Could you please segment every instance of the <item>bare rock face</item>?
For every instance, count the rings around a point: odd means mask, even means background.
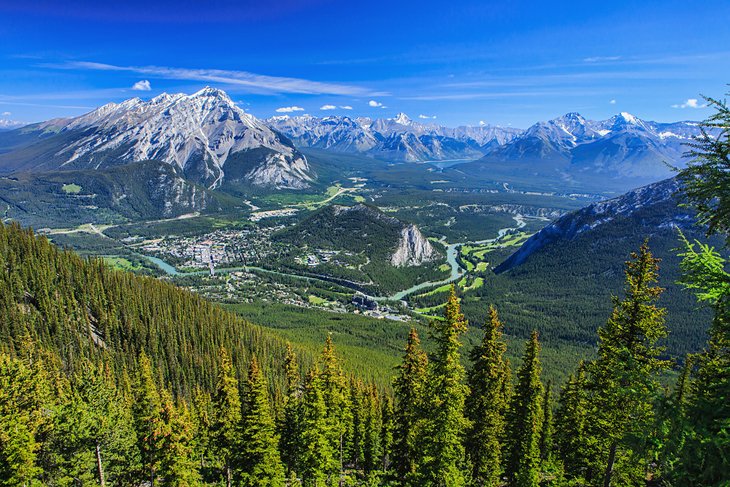
[[[398,246],[391,258],[391,264],[396,267],[416,266],[435,259],[437,255],[436,250],[415,225],[411,224],[402,229]]]

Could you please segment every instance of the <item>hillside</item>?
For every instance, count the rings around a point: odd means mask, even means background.
[[[157,161],[144,161],[96,170],[91,169],[26,173],[0,178],[0,199],[6,206],[3,217],[19,221],[37,228],[48,226],[69,227],[88,223],[105,224],[129,220],[142,220],[174,217],[195,212],[218,211],[233,204],[231,198],[222,193],[209,190],[185,178],[177,167]]]
[[[231,350],[236,367],[243,372],[252,354],[256,354],[277,379],[281,380],[285,343],[280,338],[206,301],[198,296],[156,279],[110,270],[101,260],[87,261],[73,253],[59,250],[45,239],[15,225],[0,225],[0,287],[0,350],[13,353],[19,350],[27,338],[58,354],[70,370],[83,358],[110,363],[120,378],[125,370],[135,370],[138,355],[142,350],[153,360],[163,382],[175,392],[189,397],[195,384],[212,391],[217,373],[220,346]]]
[[[290,250],[285,260],[286,264],[313,272],[353,281],[365,290],[374,285],[378,289],[397,290],[408,287],[424,277],[438,277],[442,273],[436,270],[443,256],[416,226],[387,215],[377,208],[363,204],[351,206],[331,205],[317,211],[294,226],[283,231],[274,237],[275,241],[286,246]]]
[[[680,245],[678,228],[690,239],[705,240],[701,229],[695,225],[693,212],[680,206],[675,194],[678,189],[677,180],[670,179],[635,190],[615,199],[593,204],[583,209],[566,214],[534,235],[497,267],[492,286],[486,286],[474,294],[474,299],[497,303],[508,321],[526,336],[533,322],[545,323],[541,331],[546,340],[559,340],[577,343],[593,343],[595,330],[608,318],[611,304],[610,299],[622,287],[624,263],[646,238],[653,253],[660,258],[660,285],[666,289],[659,304],[668,309],[668,352],[675,356],[699,350],[706,339],[705,332],[709,318],[708,310],[699,308],[691,293],[681,290],[676,283],[680,275],[677,249]],[[475,302],[464,306],[472,313],[478,312]],[[722,242],[711,240],[716,246]]]

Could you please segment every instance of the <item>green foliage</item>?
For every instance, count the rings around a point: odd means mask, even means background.
[[[411,479],[416,475],[420,448],[418,441],[421,437],[420,432],[424,425],[426,411],[425,400],[425,390],[428,359],[426,353],[420,348],[420,340],[416,329],[412,328],[409,334],[402,363],[398,367],[398,374],[394,381],[393,386],[395,398],[395,440],[393,448],[395,468],[401,483]]]
[[[503,326],[494,307],[490,305],[488,322],[484,326],[482,343],[472,349],[470,356],[472,364],[468,376],[468,384],[471,391],[465,402],[466,414],[471,423],[466,440],[467,455],[473,469],[472,478],[477,485],[488,486],[500,486],[502,470],[502,441],[505,425],[505,415],[508,404],[510,391],[510,376],[509,363],[505,356],[507,346],[502,337]]]
[[[566,475],[569,479],[582,479],[586,477],[588,470],[588,459],[590,455],[588,447],[588,442],[586,437],[589,418],[589,409],[587,380],[585,363],[581,361],[576,372],[570,376],[562,388],[559,398],[559,405],[555,419],[555,447],[558,458],[563,464]]]
[[[160,430],[160,453],[159,472],[163,485],[174,487],[192,487],[200,484],[200,476],[194,456],[193,439],[195,435],[195,430],[190,411],[185,402],[175,405],[171,394],[168,390],[163,390],[161,395]]]
[[[599,330],[598,359],[589,366],[591,398],[591,417],[589,437],[595,456],[594,471],[588,477],[602,479],[603,485],[641,485],[646,477],[645,463],[652,446],[646,443],[653,416],[654,399],[659,391],[658,377],[670,364],[660,356],[664,349],[656,343],[668,334],[664,322],[665,311],[656,305],[663,289],[655,285],[658,279],[658,259],[654,258],[645,242],[626,264],[624,299],[614,298],[614,309],[606,325]]]
[[[467,331],[467,323],[461,311],[455,288],[453,286],[445,308],[443,321],[435,320],[432,324],[432,337],[435,343],[435,350],[430,361],[426,390],[427,397],[426,422],[421,440],[422,457],[418,472],[423,484],[436,486],[445,485],[457,487],[466,485],[468,476],[465,471],[465,451],[463,443],[463,437],[469,423],[464,414],[464,403],[469,390],[464,382],[465,372],[461,363],[459,351],[461,344],[459,337]]]
[[[301,408],[301,432],[300,463],[299,470],[304,486],[309,487],[320,487],[325,485],[338,471],[337,451],[332,443],[333,433],[338,433],[328,419],[326,406],[323,392],[321,375],[316,365],[308,374],[305,382]]]
[[[510,486],[519,487],[535,487],[539,486],[540,460],[540,441],[544,416],[542,409],[543,394],[543,386],[540,378],[541,366],[539,357],[540,347],[538,339],[538,333],[534,331],[530,340],[527,345],[523,362],[516,375],[517,383],[507,415],[507,451],[505,468]]]
[[[239,474],[241,478],[241,485],[247,486],[278,487],[284,487],[284,470],[278,448],[279,439],[275,431],[275,426],[268,395],[268,384],[260,369],[258,362],[254,356],[251,362],[244,390],[242,429],[239,448],[237,453]]]
[[[211,427],[211,438],[216,461],[220,466],[224,477],[229,487],[232,481],[235,456],[240,443],[241,405],[238,383],[233,365],[228,351],[222,348],[220,352],[220,365],[218,381],[213,399],[213,421]]]
[[[6,354],[0,352],[0,485],[11,487],[21,485],[39,485],[36,480],[43,470],[37,462],[42,442],[43,433],[49,426],[49,418],[45,407],[51,403],[50,396],[51,386],[42,364],[36,361],[34,356],[23,359],[13,358]]]
[[[690,144],[691,149],[688,155],[695,159],[677,174],[684,187],[682,193],[690,204],[698,210],[698,223],[707,226],[708,234],[720,233],[727,239],[730,234],[730,109],[724,100],[705,98],[709,106],[715,109],[715,113],[701,124],[702,135]]]

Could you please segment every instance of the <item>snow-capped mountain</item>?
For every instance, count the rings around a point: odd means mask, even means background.
[[[325,149],[341,152],[361,153],[384,160],[413,162],[435,160],[479,158],[488,152],[491,147],[503,144],[522,132],[518,129],[488,126],[470,127],[465,126],[454,128],[416,122],[403,113],[399,113],[394,118],[372,119],[364,117],[354,118],[343,116],[333,116],[321,118],[308,115],[292,117],[288,116],[277,116],[266,120],[270,127],[292,139],[298,146]]]
[[[174,165],[188,178],[211,188],[217,188],[228,182],[243,181],[256,185],[280,188],[302,188],[308,186],[313,177],[306,159],[289,141],[237,106],[224,91],[208,87],[193,94],[162,94],[148,101],[133,98],[120,103],[110,103],[80,117],[53,120],[20,129],[26,142],[21,155],[11,152],[0,157],[0,170],[98,169],[135,161],[156,160]]]
[[[486,160],[492,159],[517,161],[522,160],[564,160],[582,170],[591,169],[621,176],[642,175],[669,175],[669,170],[663,162],[678,162],[684,150],[683,144],[700,134],[698,124],[691,122],[661,123],[641,120],[625,111],[607,120],[601,121],[589,121],[577,113],[570,113],[552,120],[535,124],[518,137],[493,150],[485,156]]]
[[[660,229],[671,229],[677,227],[690,232],[694,226],[695,219],[692,210],[680,206],[676,194],[679,189],[679,183],[675,177],[636,189],[616,198],[592,204],[584,208],[567,214],[559,218],[528,239],[519,249],[506,260],[494,269],[497,274],[521,265],[531,256],[545,247],[561,241],[572,241],[584,234],[625,221],[630,220],[633,228],[646,227],[646,236]],[[619,231],[616,235],[623,235]]]

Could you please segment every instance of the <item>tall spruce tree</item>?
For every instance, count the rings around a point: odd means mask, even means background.
[[[546,385],[543,397],[542,411],[543,413],[541,434],[540,437],[540,456],[543,467],[551,467],[553,456],[553,428],[552,385],[552,381],[548,381]]]
[[[382,460],[381,465],[382,470],[387,473],[390,467],[392,460],[392,455],[394,439],[393,435],[395,426],[394,421],[394,412],[393,399],[391,395],[387,394],[383,397],[382,406],[382,410],[381,447]]]
[[[591,365],[589,387],[591,391],[590,440],[597,448],[593,472],[589,472],[587,480],[595,482],[597,478],[604,487],[615,485],[643,485],[646,477],[650,446],[647,441],[653,420],[653,406],[660,389],[657,376],[669,366],[668,361],[659,358],[664,349],[656,343],[667,335],[664,319],[665,311],[656,305],[663,289],[655,285],[658,278],[658,259],[654,258],[645,242],[626,264],[625,299],[614,298],[614,309],[606,325],[599,329],[598,359]]]
[[[351,425],[351,414],[349,400],[348,382],[342,371],[340,360],[337,355],[330,335],[328,335],[320,357],[321,369],[321,384],[323,397],[326,409],[326,420],[330,423],[328,431],[331,435],[332,446],[338,455],[341,475],[343,470],[345,439],[347,433]]]
[[[193,442],[196,433],[190,411],[185,402],[175,405],[172,395],[166,388],[161,395],[161,403],[162,407],[159,436],[160,440],[160,457],[159,474],[165,486],[174,487],[193,487],[200,484],[200,474],[194,454]]]
[[[510,374],[508,362],[504,356],[507,347],[502,338],[502,324],[494,307],[490,305],[488,321],[484,327],[482,342],[471,351],[470,358],[472,364],[468,374],[468,384],[471,391],[465,402],[466,414],[471,423],[466,440],[467,455],[473,470],[472,476],[474,484],[481,486],[495,486],[501,484],[502,464],[502,438],[504,433],[505,417],[509,399],[507,395],[509,388]]]
[[[676,468],[671,476],[680,485],[720,485],[730,482],[730,399],[730,299],[730,276],[726,259],[709,246],[697,243],[699,249],[685,241],[682,265],[684,286],[696,292],[698,300],[709,305],[714,314],[706,347],[696,358],[687,393],[685,442],[682,446]],[[707,104],[716,111],[700,125],[704,133],[693,145],[690,155],[694,158],[678,176],[683,185],[680,191],[698,212],[699,223],[707,225],[707,234],[719,234],[725,238],[725,252],[730,246],[730,108],[725,100],[706,98]]]
[[[423,451],[422,464],[419,468],[419,476],[423,485],[458,487],[466,485],[468,476],[463,441],[464,434],[468,427],[468,421],[464,415],[464,402],[468,392],[468,386],[464,383],[465,372],[460,360],[461,335],[467,331],[467,322],[462,314],[455,287],[452,285],[450,294],[446,304],[443,321],[437,320],[432,323],[432,335],[436,345],[436,349],[431,359],[427,385],[428,397],[427,421],[421,441],[421,447]]]
[[[160,460],[161,422],[161,401],[156,379],[153,374],[152,363],[146,354],[142,352],[139,358],[138,369],[134,389],[133,416],[138,448],[141,456],[141,479],[149,482],[151,486],[155,485]]]
[[[682,394],[686,396],[685,415],[687,428],[683,435],[684,439],[675,471],[671,476],[680,484],[695,485],[724,485],[723,482],[730,482],[730,434],[730,357],[730,276],[726,259],[709,246],[700,244],[698,249],[686,241],[682,264],[684,286],[696,292],[698,299],[712,307],[714,315],[710,328],[708,343],[702,352],[693,357],[693,369],[687,390]]]
[[[332,431],[333,427],[327,416],[327,410],[322,389],[322,380],[318,369],[316,366],[307,374],[301,406],[301,449],[299,465],[299,470],[304,487],[321,487],[327,485],[338,474],[338,452],[332,442]]]
[[[586,435],[587,422],[589,421],[589,409],[586,367],[585,363],[581,361],[576,372],[569,376],[561,391],[558,408],[555,419],[555,442],[557,455],[562,463],[566,478],[581,481],[586,478],[588,472],[589,446]]]
[[[363,434],[364,432],[364,463],[363,465],[366,475],[376,470],[378,470],[381,464],[381,435],[382,421],[379,397],[376,386],[373,384],[366,389],[364,405],[365,405],[364,412],[365,412]]]
[[[398,367],[398,374],[393,383],[395,402],[395,435],[393,449],[393,457],[398,478],[403,483],[415,476],[418,466],[417,460],[420,447],[417,440],[421,437],[420,432],[424,425],[425,411],[425,390],[428,359],[426,353],[421,349],[419,337],[416,328],[411,328],[408,338],[402,363]]]
[[[51,399],[51,386],[42,364],[31,360],[12,357],[4,353],[0,353],[0,485],[9,487],[36,485],[42,470],[38,463],[38,455],[42,444],[40,440],[41,432],[50,426],[47,412],[52,404]]]
[[[260,368],[255,355],[251,361],[244,390],[241,446],[238,452],[238,464],[241,480],[241,485],[248,487],[284,487],[285,475],[278,448],[279,439],[276,433],[268,395],[268,383]]]
[[[230,355],[227,350],[220,348],[220,365],[215,393],[213,399],[213,419],[211,429],[211,441],[217,463],[221,466],[227,487],[231,487],[233,479],[234,458],[240,444],[241,405],[238,382]]]
[[[540,349],[537,331],[533,331],[531,337],[527,344],[523,362],[517,373],[517,385],[511,401],[507,416],[507,440],[506,471],[510,486],[518,487],[538,487],[540,480],[540,442],[543,414],[542,410],[543,388],[540,377],[541,373],[541,367],[539,355]]]
[[[301,379],[297,357],[290,344],[287,344],[285,359],[286,385],[286,393],[284,397],[283,412],[279,427],[280,433],[280,449],[282,458],[289,473],[295,472],[300,452],[301,429],[300,420],[300,407],[302,392]]]

